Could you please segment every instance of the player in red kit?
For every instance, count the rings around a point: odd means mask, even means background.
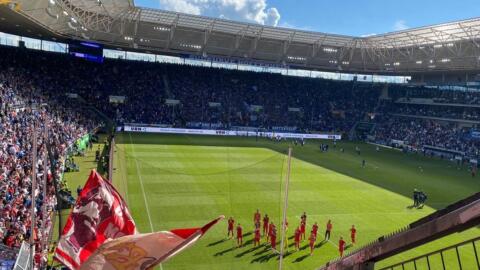
[[[260,244],[260,237],[261,239],[260,231],[260,227],[256,227],[254,233],[254,239],[253,243],[254,247],[259,246]]]
[[[274,226],[272,222],[272,226],[273,225],[271,230],[270,233],[271,246],[273,250],[276,250],[276,238],[277,234],[275,224]]]
[[[261,219],[261,215],[259,211],[259,210],[258,208],[254,214],[253,221],[254,225],[258,224],[257,223],[257,222],[260,223]]]
[[[243,229],[240,223],[239,223],[237,227],[236,226],[237,236],[237,247],[241,247],[243,244]]]
[[[307,217],[306,212],[304,212],[301,217],[301,221],[304,221],[306,225],[307,221]]]
[[[312,227],[312,231],[314,234],[316,239],[317,235],[319,226],[318,225],[316,221]]]
[[[306,239],[305,233],[306,227],[306,222],[303,220],[302,219],[300,226],[301,236],[302,240]]]
[[[272,230],[275,225],[274,224],[272,220],[268,227],[267,239],[267,243],[268,242],[271,236],[271,234]]]
[[[333,228],[333,226],[331,222],[331,220],[328,220],[326,227],[325,236],[325,240],[329,240],[330,238],[331,232]]]
[[[316,236],[313,231],[312,229],[309,239],[310,253],[310,257],[313,253],[313,252],[315,245],[316,240]]]
[[[233,217],[230,217],[228,220],[228,229],[227,238],[233,238],[234,236],[234,225],[235,221],[234,221]]]
[[[263,219],[263,235],[268,235],[269,222],[269,218],[267,214],[266,213]]]
[[[352,244],[353,246],[356,242],[356,229],[354,225],[353,224],[350,230],[351,234],[351,238]]]
[[[299,227],[297,227],[295,231],[294,237],[295,245],[295,249],[298,251],[300,248],[300,244],[301,232]]]
[[[344,256],[343,255],[343,253],[345,249],[345,245],[346,243],[343,239],[343,237],[340,237],[339,243],[338,247],[339,245],[339,249],[340,257]]]

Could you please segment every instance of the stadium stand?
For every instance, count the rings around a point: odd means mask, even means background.
[[[85,117],[84,112],[80,111],[74,102],[67,106],[68,102],[64,99],[55,97],[54,93],[47,85],[55,86],[45,78],[39,78],[29,70],[2,68],[0,72],[0,161],[0,192],[2,199],[0,203],[0,239],[5,246],[15,250],[19,248],[23,240],[29,239],[33,232],[36,248],[35,260],[38,266],[46,262],[46,242],[52,229],[52,213],[57,205],[56,189],[66,189],[60,180],[66,164],[65,158],[68,148],[95,126],[94,117]],[[38,136],[36,175],[40,180],[47,173],[47,186],[43,187],[43,182],[39,181],[35,192],[39,194],[36,201],[36,224],[34,232],[30,230],[32,172],[32,155],[33,143],[32,136],[35,131]],[[12,261],[12,252],[1,252],[0,261]],[[50,130],[47,140],[41,135],[45,126]],[[47,154],[46,147],[50,157],[44,158]],[[1,67],[7,67],[4,62]],[[48,197],[44,200],[44,194]],[[43,163],[46,159],[48,164]],[[33,124],[37,123],[34,129]]]

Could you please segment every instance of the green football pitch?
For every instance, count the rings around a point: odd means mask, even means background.
[[[197,269],[211,270],[220,269],[278,269],[278,257],[264,245],[256,248],[252,245],[253,213],[258,208],[263,216],[266,212],[279,228],[283,207],[287,161],[286,154],[290,142],[276,143],[266,139],[257,140],[253,138],[119,133],[116,137],[114,184],[124,196],[140,232],[146,232],[200,226],[220,215],[231,216],[245,228],[244,247],[236,248],[234,240],[226,239],[227,227],[226,220],[217,225],[194,246],[162,265],[162,270]],[[283,269],[314,269],[338,257],[337,241],[341,235],[349,242],[349,229],[353,223],[357,229],[357,244],[348,248],[347,253],[385,234],[395,231],[424,216],[449,204],[480,191],[480,178],[471,178],[467,167],[458,168],[450,162],[383,148],[378,151],[372,145],[340,141],[334,149],[331,142],[322,142],[330,144],[330,151],[324,154],[319,151],[319,141],[311,140],[304,146],[293,146],[288,206],[288,239],[292,236],[303,212],[307,213],[307,235],[314,221],[319,223],[319,237],[314,253],[310,257],[307,240],[301,242],[301,250],[295,252],[290,239]],[[445,247],[480,235],[480,230],[476,228],[444,238],[378,263],[383,266]],[[427,205],[421,209],[411,208],[412,202],[410,197],[414,188],[424,191],[429,195]],[[464,269],[473,269],[474,256],[472,251],[459,252]],[[332,241],[322,241],[325,225],[328,219],[333,221]],[[446,264],[457,265],[456,253],[445,253]],[[356,146],[360,147],[360,156],[354,150]],[[367,162],[364,169],[361,165],[363,158]]]

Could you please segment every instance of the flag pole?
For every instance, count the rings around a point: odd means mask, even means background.
[[[292,149],[290,146],[288,150],[287,171],[285,185],[285,196],[283,213],[282,224],[282,234],[280,251],[279,264],[279,270],[281,270],[283,266],[283,257],[285,250],[285,245],[284,247],[286,235],[286,222],[287,216],[288,202],[288,198],[289,184],[291,168],[291,163]]]
[[[36,169],[37,161],[37,140],[36,123],[35,119],[32,127],[33,131],[32,142],[32,168],[31,172],[32,176],[31,191],[31,219],[30,244],[30,264],[33,270],[34,266],[34,248],[35,242],[34,235],[36,219],[35,218],[35,207],[36,209],[35,200],[36,181],[37,175]]]
[[[46,214],[47,209],[46,204],[47,206],[47,186],[48,178],[47,180],[48,172],[48,152],[47,148],[48,140],[48,119],[45,115],[44,131],[44,135],[43,133],[44,138],[43,145],[44,149],[43,150],[44,157],[43,162],[43,188],[42,193],[43,197],[42,212],[42,223],[43,231],[42,248],[43,250],[47,250],[47,255],[48,253],[48,243],[47,243],[49,236],[47,237],[46,231],[47,225],[47,212]]]

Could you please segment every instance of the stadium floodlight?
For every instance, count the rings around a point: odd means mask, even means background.
[[[345,65],[349,65],[350,64],[349,61],[342,61],[342,64]]]
[[[447,63],[451,61],[449,58],[444,58],[442,59],[441,60],[442,63]]]
[[[64,11],[63,10],[63,14],[66,16],[70,15],[67,13],[69,12]]]
[[[291,60],[300,61],[305,61],[306,59],[305,57],[295,56],[287,56],[287,59]]]
[[[430,69],[436,68],[436,65],[429,65],[428,68],[432,68]]]
[[[415,64],[422,64],[424,62],[420,60],[415,62],[417,63]]]
[[[329,53],[336,53],[338,50],[334,48],[326,47],[322,49],[324,50],[322,51]]]
[[[51,5],[55,5],[56,4],[55,0],[49,0],[49,2]]]
[[[166,32],[170,31],[170,28],[161,26],[154,26],[153,29],[159,31]]]
[[[337,64],[337,60],[330,60],[329,63],[332,64]]]
[[[436,44],[432,47],[436,48],[440,48],[444,46],[441,44]]]
[[[73,23],[77,23],[77,20],[73,17],[70,18]]]
[[[400,62],[396,62],[392,65],[396,66],[400,66]]]
[[[197,44],[191,44],[181,43],[180,46],[183,47],[188,48],[197,49],[197,50],[202,48],[202,46]]]
[[[124,36],[124,40],[131,41],[133,40],[133,37],[128,36]]]

